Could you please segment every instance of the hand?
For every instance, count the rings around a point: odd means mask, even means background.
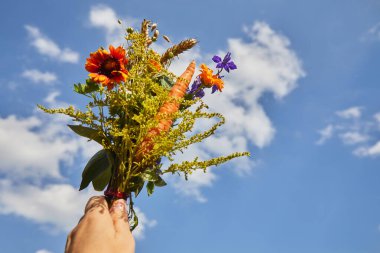
[[[85,208],[85,214],[68,236],[66,244],[65,253],[134,253],[135,246],[135,242],[129,227],[127,210],[125,201],[121,199],[114,201],[111,208],[109,210],[107,200],[103,197],[99,196],[90,198]]]

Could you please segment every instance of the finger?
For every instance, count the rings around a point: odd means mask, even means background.
[[[84,212],[85,214],[96,211],[99,211],[100,213],[104,213],[108,211],[108,205],[106,199],[102,196],[95,196],[90,198],[85,207],[85,211]]]
[[[110,210],[110,214],[115,228],[115,231],[123,235],[131,235],[128,219],[128,215],[126,207],[126,203],[124,199],[119,199],[114,201]]]
[[[83,218],[81,220],[78,225],[82,224],[83,222],[89,226],[89,225],[99,227],[103,227],[112,226],[112,220],[109,213],[108,204],[104,196],[97,196],[95,197],[91,197],[86,205],[85,210],[85,214]]]

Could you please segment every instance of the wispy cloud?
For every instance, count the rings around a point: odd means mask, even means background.
[[[25,29],[26,29],[31,39],[31,44],[40,54],[48,57],[62,62],[73,63],[77,63],[79,60],[79,53],[74,51],[69,48],[60,48],[55,42],[45,35],[40,32],[39,28],[31,25],[25,25]]]
[[[320,133],[320,137],[319,139],[316,143],[316,144],[321,145],[323,144],[329,139],[333,136],[334,128],[334,126],[333,125],[329,125],[324,128],[318,131],[319,135]]]
[[[362,41],[380,41],[380,22],[374,25],[369,29],[365,32],[365,33],[361,38]]]
[[[329,139],[336,135],[345,145],[349,145],[353,147],[353,154],[360,157],[375,157],[380,155],[380,141],[378,137],[380,130],[380,113],[376,113],[371,117],[365,118],[363,114],[364,107],[353,106],[343,110],[335,112],[338,117],[331,123],[323,129],[319,131],[320,139],[315,143],[320,144],[324,144]]]
[[[361,117],[362,111],[363,108],[358,106],[354,106],[346,109],[345,110],[337,111],[336,114],[337,115],[342,118],[347,119],[357,119]]]
[[[49,72],[41,72],[40,70],[34,69],[30,69],[23,72],[22,72],[21,76],[35,83],[40,83],[50,85],[57,81],[58,78],[57,77],[55,73]]]
[[[53,253],[51,251],[44,249],[39,249],[41,250],[37,250],[36,253]]]
[[[116,13],[113,9],[106,5],[98,4],[99,5],[92,6],[89,13],[89,22],[91,26],[105,30],[106,36],[106,40],[107,44],[118,45],[125,43],[124,36],[124,31],[122,31],[126,28],[122,26],[125,25],[133,27],[139,23],[137,19],[130,17],[118,17]],[[121,26],[118,22],[119,19],[124,23]]]

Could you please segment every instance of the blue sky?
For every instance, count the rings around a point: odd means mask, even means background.
[[[282,1],[278,0],[244,1],[115,1],[13,1],[3,3],[3,14],[0,19],[2,57],[0,83],[2,89],[0,112],[0,252],[62,253],[67,233],[81,215],[86,200],[96,193],[92,190],[77,192],[84,163],[100,148],[73,135],[66,126],[67,120],[61,117],[49,117],[36,110],[37,103],[53,106],[73,104],[81,108],[86,102],[72,91],[72,84],[86,79],[84,63],[89,53],[101,46],[122,43],[122,32],[116,20],[136,27],[144,17],[158,23],[161,34],[167,34],[174,43],[191,36],[201,41],[196,49],[182,56],[171,68],[178,74],[190,60],[209,63],[212,56],[230,51],[238,68],[226,80],[226,88],[221,94],[206,97],[211,109],[226,114],[227,123],[216,136],[203,144],[192,148],[185,156],[205,158],[234,151],[249,150],[252,154],[251,159],[242,159],[210,170],[208,174],[196,173],[186,182],[176,177],[168,177],[169,187],[158,189],[151,198],[143,194],[136,201],[143,224],[135,235],[137,239],[137,252],[177,252],[342,253],[371,253],[380,251],[380,92],[379,86],[380,46],[380,3],[374,0],[354,1]],[[161,40],[157,45],[158,50],[171,45]]]

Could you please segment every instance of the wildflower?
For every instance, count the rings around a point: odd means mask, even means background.
[[[205,94],[205,93],[202,87],[202,83],[199,76],[194,80],[194,81],[189,92],[189,94],[193,94],[195,97],[202,98]]]
[[[111,44],[109,47],[109,52],[104,49],[99,49],[95,52],[91,53],[89,58],[87,58],[85,66],[86,70],[90,72],[89,77],[95,82],[100,83],[104,86],[107,86],[108,90],[112,89],[116,84],[121,82],[125,82],[127,77],[128,72],[126,68],[126,65],[128,61],[126,57],[126,53],[124,48],[120,46],[115,49]]]
[[[223,69],[224,69],[228,72],[231,70],[237,69],[237,67],[233,61],[231,61],[231,54],[232,53],[228,52],[223,59],[223,61],[220,56],[215,55],[212,59],[216,64],[217,62],[216,68]]]
[[[162,67],[160,63],[152,59],[150,59],[149,62],[154,69],[159,72],[160,70],[161,72]]]
[[[220,92],[224,87],[224,83],[222,79],[217,75],[213,75],[213,71],[206,66],[205,64],[201,64],[201,72],[203,72],[199,75],[202,82],[203,83],[207,86],[209,87],[216,86]]]

